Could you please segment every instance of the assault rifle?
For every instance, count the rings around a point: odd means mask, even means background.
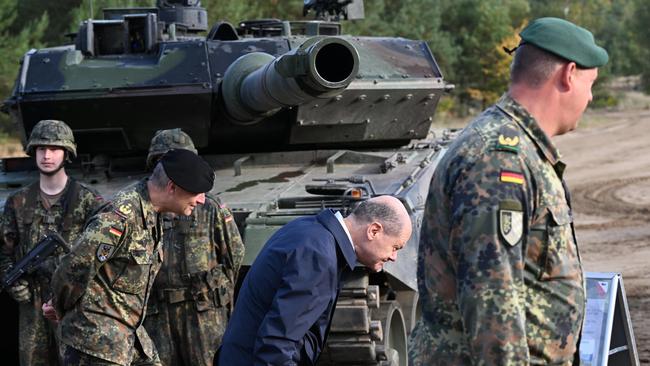
[[[25,274],[30,274],[38,270],[43,262],[58,248],[62,246],[67,251],[67,244],[63,238],[56,232],[51,232],[41,240],[24,256],[14,265],[8,270],[0,285],[0,290],[6,288],[10,287]]]

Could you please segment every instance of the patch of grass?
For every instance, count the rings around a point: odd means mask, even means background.
[[[594,98],[590,106],[594,108],[611,108],[615,107],[619,104],[619,100],[614,94],[610,93],[604,93],[600,95],[594,95]]]
[[[621,110],[646,110],[650,109],[650,96],[644,93],[637,91],[629,91],[624,93],[620,100],[618,107]]]
[[[11,136],[4,132],[0,131],[0,158],[17,157],[23,157],[27,156],[24,152],[23,147],[19,139]]]
[[[583,116],[580,122],[581,127],[595,126],[607,123],[612,121],[612,118],[619,118],[623,115],[636,112],[650,110],[650,96],[641,92],[635,91],[624,91],[616,93],[616,97],[618,101],[616,107],[600,108],[594,108],[593,104],[591,104]]]
[[[589,110],[584,113],[579,123],[579,128],[591,127],[611,122],[611,117],[602,111],[596,110]]]

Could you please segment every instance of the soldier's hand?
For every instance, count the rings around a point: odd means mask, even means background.
[[[19,279],[21,280],[16,281],[13,286],[9,290],[9,291],[14,300],[20,303],[25,303],[31,300],[31,293],[28,282],[23,279]]]
[[[50,321],[58,322],[60,318],[59,317],[55,309],[52,304],[52,300],[49,300],[49,301],[43,304],[42,307],[43,316],[47,319],[52,320]]]

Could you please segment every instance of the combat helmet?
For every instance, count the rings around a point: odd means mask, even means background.
[[[195,153],[198,153],[190,136],[184,132],[179,127],[174,129],[158,130],[155,134],[151,141],[146,163],[148,168],[151,168],[157,159],[171,149],[184,149],[189,150]]]
[[[26,148],[27,155],[33,156],[36,146],[55,146],[62,147],[71,154],[74,159],[77,155],[76,150],[76,145],[72,130],[67,124],[62,121],[56,120],[41,120],[36,124],[31,132]]]

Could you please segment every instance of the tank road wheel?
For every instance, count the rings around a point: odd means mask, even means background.
[[[400,305],[403,313],[407,331],[407,336],[410,334],[418,320],[421,316],[421,310],[420,305],[418,301],[419,295],[417,291],[398,291],[396,294],[396,299]]]
[[[379,365],[382,366],[395,366],[400,365],[400,357],[399,352],[394,349],[390,348],[385,350],[385,355],[387,359],[384,361],[380,361]]]
[[[407,366],[408,355],[407,338],[407,332],[403,315],[398,301],[382,301],[380,308],[372,318],[381,321],[383,334],[383,343],[377,346],[377,356],[379,361],[379,365],[384,366]]]

